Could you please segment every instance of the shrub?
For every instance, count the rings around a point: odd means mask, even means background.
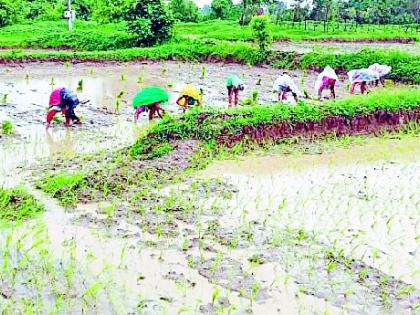
[[[23,18],[24,17],[24,13],[22,13],[23,8],[22,1],[20,0],[0,0],[0,27],[2,27],[13,23]]]
[[[270,50],[272,43],[272,39],[269,28],[269,20],[267,16],[263,15],[264,16],[256,16],[252,18],[251,23],[251,27],[259,47],[259,54],[257,57],[257,61],[262,62],[267,60]]]
[[[196,4],[191,0],[171,0],[170,5],[174,18],[179,21],[186,22],[197,22],[199,18],[199,10]]]
[[[128,31],[136,36],[135,42],[139,46],[151,46],[157,43],[161,43],[169,39],[172,35],[173,19],[166,10],[161,0],[137,0],[128,12],[126,20],[127,20]]]

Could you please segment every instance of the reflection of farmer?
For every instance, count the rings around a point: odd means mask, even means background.
[[[162,119],[162,113],[165,113],[165,111],[161,106],[161,104],[167,103],[169,99],[169,95],[163,88],[156,86],[143,87],[134,98],[133,102],[133,106],[135,110],[135,121],[138,121],[140,114],[143,112],[149,111],[149,120],[152,120],[156,113]]]
[[[297,86],[289,75],[285,73],[284,73],[276,79],[273,85],[273,90],[278,93],[278,100],[281,101],[286,101],[288,98],[289,91],[292,95],[295,101],[298,102],[298,98],[303,95],[302,94]]]
[[[228,93],[228,97],[229,107],[232,107],[233,102],[235,106],[237,106],[239,102],[239,93],[244,90],[244,83],[242,79],[235,75],[230,75],[232,76],[227,77],[226,82]]]
[[[335,85],[338,79],[338,78],[334,70],[329,66],[328,66],[318,75],[317,80],[315,83],[315,92],[320,100],[322,97],[322,93],[324,89],[329,89],[331,92],[331,96],[334,100],[336,98],[335,89]]]
[[[351,84],[350,89],[350,94],[354,94],[356,86],[360,86],[361,95],[367,92],[367,83],[370,82],[374,82],[379,79],[379,75],[377,72],[367,69],[356,69],[358,70],[353,70],[348,73],[348,76]]]
[[[74,110],[80,102],[75,93],[65,88],[59,88],[52,91],[50,97],[49,104],[50,108],[47,114],[47,129],[50,127],[52,119],[58,112],[62,112],[65,117],[66,122],[65,123],[66,126],[69,126],[71,120],[74,123],[79,124],[81,123],[79,118],[75,115]]]
[[[201,99],[202,99],[200,91],[193,85],[189,84],[184,86],[180,93],[180,96],[176,102],[183,110],[184,113],[187,110],[189,106],[193,106],[196,105],[201,106]]]
[[[71,134],[69,130],[67,129],[65,133],[65,137],[59,141],[55,141],[49,131],[46,132],[46,143],[48,144],[50,152],[50,155],[56,155],[63,156],[63,154],[73,154],[75,153],[74,146],[73,142],[71,138]]]
[[[370,65],[368,69],[372,71],[377,72],[379,75],[379,79],[375,81],[375,85],[378,86],[380,81],[383,87],[385,84],[385,76],[389,74],[391,71],[392,69],[393,68],[387,65],[381,65],[377,63]]]

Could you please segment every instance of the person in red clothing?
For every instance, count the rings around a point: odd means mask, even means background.
[[[47,114],[47,121],[46,128],[49,128],[53,119],[56,114],[60,112],[64,115],[66,120],[65,125],[66,127],[70,125],[70,121],[76,124],[81,124],[80,118],[76,116],[74,110],[80,102],[75,93],[65,88],[60,88],[53,90],[50,96],[49,103],[50,108]]]

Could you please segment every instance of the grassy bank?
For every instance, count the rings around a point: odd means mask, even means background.
[[[23,188],[19,188],[11,189],[0,188],[0,221],[20,221],[24,219],[33,217],[44,210],[44,208],[36,199],[26,192]]]
[[[25,51],[18,49],[10,51],[0,51],[0,63],[39,61],[104,61],[108,60],[121,61],[146,60],[156,61],[163,60],[171,60],[213,62],[233,62],[252,65],[256,63],[257,48],[248,43],[207,40],[188,40],[179,42],[172,42],[159,46],[147,48],[136,48],[102,51],[87,51],[83,52],[63,51]],[[291,52],[273,52],[268,64],[278,68],[293,69],[321,69],[328,65],[332,66],[342,73],[354,69],[367,67],[376,62],[392,66],[392,72],[388,77],[395,80],[411,82],[420,84],[420,59],[403,52],[388,52],[364,50],[356,53],[337,54],[323,53],[313,53],[299,54]]]
[[[168,118],[151,129],[148,136],[139,140],[129,151],[132,156],[139,156],[143,155],[150,156],[157,150],[161,150],[169,141],[176,139],[195,139],[214,144],[224,137],[243,134],[245,128],[256,128],[266,125],[281,125],[285,122],[287,130],[292,130],[298,123],[316,123],[330,117],[340,117],[350,122],[352,118],[370,114],[380,111],[388,113],[394,113],[400,110],[418,110],[420,103],[420,89],[410,88],[397,89],[376,91],[366,96],[361,95],[323,103],[322,105],[302,102],[294,106],[280,104],[272,106],[257,106],[237,108],[226,111],[209,110],[203,111],[193,111],[179,118]],[[334,125],[330,129],[326,125],[324,132],[337,133],[340,126]],[[308,130],[308,135],[313,133]],[[290,133],[285,136],[293,135]]]

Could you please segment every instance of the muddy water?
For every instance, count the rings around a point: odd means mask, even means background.
[[[245,210],[250,220],[260,220],[267,217],[274,224],[313,231],[327,244],[333,244],[345,250],[347,254],[356,257],[377,268],[404,281],[420,286],[419,265],[420,256],[418,236],[419,232],[420,178],[420,149],[418,137],[407,137],[402,140],[382,139],[373,139],[362,145],[327,153],[312,155],[280,155],[273,152],[269,155],[215,163],[205,171],[205,176],[221,176],[239,187],[240,194],[227,207],[233,211],[233,221]]]
[[[382,43],[378,42],[374,43],[346,42],[340,43],[328,42],[324,43],[320,42],[302,41],[300,42],[276,42],[273,44],[273,48],[278,51],[294,52],[303,53],[322,51],[322,52],[339,53],[357,52],[365,49],[383,51],[389,50],[406,52],[417,55],[420,54],[420,43],[409,43],[405,44],[399,43]]]

